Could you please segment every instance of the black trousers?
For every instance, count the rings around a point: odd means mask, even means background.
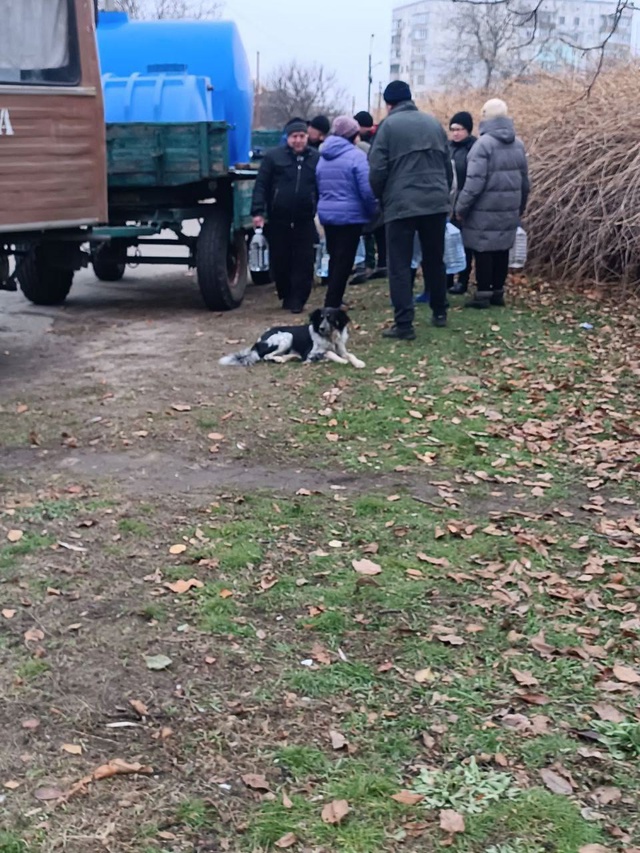
[[[444,242],[447,217],[446,213],[442,213],[390,221],[387,225],[387,242],[390,294],[395,314],[395,323],[400,328],[408,328],[413,325],[414,315],[413,289],[411,271],[411,260],[413,255],[414,235],[418,233],[423,255],[422,264],[424,279],[430,283],[431,307],[434,315],[445,315],[447,306],[446,271],[444,260]]]
[[[474,252],[469,249],[465,249],[465,253],[467,265],[465,269],[458,274],[458,283],[461,285],[468,286],[473,262]],[[452,287],[454,284],[454,275],[447,275],[447,287]]]
[[[271,272],[276,284],[277,293],[285,308],[300,308],[304,307],[310,295],[313,282],[314,273],[316,230],[313,220],[294,223],[288,223],[273,221],[269,223],[267,237],[269,243]]]
[[[352,270],[362,230],[362,224],[334,225],[328,224],[324,226],[327,248],[329,255],[329,272],[325,302],[325,307],[339,308],[342,303],[348,279]]]
[[[377,251],[377,268],[387,268],[387,239],[386,228],[384,225],[374,230],[374,235]]]
[[[503,292],[508,272],[509,254],[509,250],[504,251],[482,252],[474,252],[476,267],[476,271],[477,291],[486,293],[493,292]]]

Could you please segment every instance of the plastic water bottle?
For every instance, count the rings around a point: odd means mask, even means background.
[[[510,251],[509,258],[509,267],[515,269],[520,269],[525,266],[527,257],[527,237],[526,233],[522,227],[518,226],[514,244]]]
[[[251,272],[267,272],[269,269],[269,247],[262,228],[257,228],[249,246],[249,266]]]
[[[316,276],[319,278],[324,279],[328,277],[329,273],[329,255],[327,251],[326,242],[323,238],[317,246],[316,255]]]

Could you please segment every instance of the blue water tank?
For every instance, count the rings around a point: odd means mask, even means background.
[[[98,25],[98,43],[105,94],[107,121],[153,121],[176,122],[202,120],[225,120],[232,126],[229,136],[230,163],[244,163],[249,161],[253,107],[253,90],[247,57],[236,25],[229,21],[190,21],[184,20],[130,21],[126,12],[101,12]],[[129,78],[137,74],[127,93],[126,83],[114,82],[116,78]],[[111,118],[126,113],[129,119]],[[195,113],[205,117],[201,118],[186,117]]]

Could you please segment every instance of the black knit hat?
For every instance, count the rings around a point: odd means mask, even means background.
[[[393,80],[386,88],[383,95],[386,104],[393,105],[406,101],[410,101],[412,98],[412,94],[409,86],[406,82],[398,80]]]
[[[287,136],[293,133],[298,133],[300,132],[307,133],[307,122],[303,119],[299,117],[296,117],[289,120],[285,126],[284,131]]]
[[[311,119],[309,126],[317,130],[323,134],[328,135],[330,131],[331,125],[329,120],[326,116],[322,115],[318,115]]]
[[[374,122],[372,115],[366,111],[359,111],[354,117],[354,118],[362,128],[373,128]]]
[[[471,134],[473,129],[473,117],[468,111],[460,111],[453,115],[449,123],[449,127],[455,124],[459,125],[465,129]]]

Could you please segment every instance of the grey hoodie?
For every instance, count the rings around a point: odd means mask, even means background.
[[[506,117],[499,117],[481,122],[479,139],[472,147],[468,157],[466,181],[456,204],[456,215],[463,220],[463,236],[465,247],[480,252],[509,250],[513,245],[519,220],[525,209],[529,192],[528,163],[523,143],[515,134],[513,119]]]

